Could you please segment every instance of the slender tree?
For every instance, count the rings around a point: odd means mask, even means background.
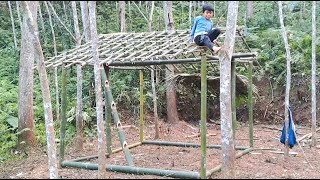
[[[316,76],[317,72],[316,55],[316,14],[316,1],[313,1],[312,6],[312,145],[315,146],[316,146],[316,106],[317,102],[316,95],[316,81],[317,77]]]
[[[59,93],[58,76],[58,74],[57,67],[54,67],[54,79],[55,85],[56,105],[56,119],[59,120],[60,118],[60,108]],[[48,14],[50,27],[51,28],[51,32],[53,40],[54,55],[57,56],[57,49],[56,45],[55,32],[53,26],[50,10],[49,9],[46,1],[44,1],[45,6]]]
[[[167,121],[170,123],[176,123],[178,120],[177,106],[176,99],[176,92],[175,85],[173,82],[169,82],[168,78],[166,78],[166,92],[167,112]],[[166,30],[169,34],[174,32],[175,28],[174,27],[174,22],[172,10],[172,1],[164,1],[163,7],[164,13],[165,26]],[[171,65],[167,65],[166,73],[166,77],[169,77],[174,75],[174,67]]]
[[[92,53],[94,61],[94,68],[95,82],[96,104],[97,119],[98,137],[98,165],[99,163],[98,172],[98,178],[106,178],[106,159],[105,155],[106,151],[106,136],[104,128],[103,110],[103,106],[101,84],[101,78],[99,60],[98,46],[97,41],[98,41],[96,23],[96,2],[91,0],[88,4],[89,10],[90,23],[90,27],[92,42]]]
[[[279,11],[279,18],[281,27],[282,37],[283,37],[286,51],[287,61],[286,67],[287,67],[286,83],[285,102],[285,115],[286,133],[286,142],[285,140],[286,147],[285,154],[287,158],[289,154],[288,136],[289,132],[289,125],[288,112],[287,108],[289,107],[290,103],[290,97],[291,79],[291,58],[290,49],[287,36],[287,32],[286,32],[283,20],[282,3],[282,1],[278,1]]]
[[[24,24],[27,24],[27,26],[31,35],[31,39],[34,47],[36,51],[34,53],[38,55],[37,60],[37,66],[41,87],[42,95],[43,97],[44,113],[46,128],[47,143],[48,165],[49,173],[49,177],[53,179],[57,179],[58,177],[57,161],[56,154],[55,136],[54,131],[53,120],[51,100],[47,74],[44,62],[44,57],[42,49],[38,35],[37,36],[38,31],[36,25],[36,23],[30,10],[29,11],[28,3],[35,3],[31,2],[22,1],[22,5],[24,12]],[[36,4],[35,7],[39,7]]]
[[[235,37],[237,20],[238,12],[238,7],[239,1],[228,1],[228,9],[226,29],[226,34],[223,47],[219,53],[220,67],[220,103],[221,125],[221,132],[223,163],[222,169],[223,171],[224,177],[234,178],[234,172],[235,154],[233,134],[232,123],[231,95],[231,66],[232,56],[234,49]]]
[[[16,1],[16,5],[19,22],[20,28],[22,31],[22,22],[20,14],[20,1]]]
[[[33,72],[34,60],[37,58],[35,49],[32,40],[31,42],[32,37],[32,33],[27,25],[28,16],[23,16],[22,34],[21,49],[20,56],[19,77],[19,81],[18,116],[19,117],[18,130],[22,132],[18,136],[18,145],[20,148],[24,148],[24,145],[30,145],[32,146],[36,144],[35,129],[34,119],[33,100]],[[28,2],[29,8],[31,11],[33,19],[37,20],[37,16],[38,0],[33,2]],[[37,23],[36,22],[34,25],[37,30]]]
[[[89,22],[88,7],[87,1],[80,1],[81,12],[83,25],[83,29],[85,37],[85,41],[87,42],[91,39],[90,36],[90,26]]]
[[[246,21],[248,21],[253,18],[254,9],[253,5],[253,1],[246,1]]]
[[[126,32],[126,25],[125,10],[125,1],[119,1],[119,11],[120,27],[120,32]]]
[[[12,2],[8,1],[8,5],[11,19],[12,27],[13,35],[14,43],[14,47],[17,49],[18,46],[17,45],[16,33],[15,28],[14,20],[12,12],[11,3]]]
[[[82,105],[82,75],[82,66],[79,64],[77,64],[77,99],[76,118],[76,125],[77,131],[76,142],[76,146],[78,150],[82,150],[83,148],[83,124]],[[78,21],[78,17],[77,13],[76,2],[75,1],[71,1],[72,10],[73,14],[74,28],[76,40],[76,47],[78,47],[81,45],[80,34],[79,26]]]

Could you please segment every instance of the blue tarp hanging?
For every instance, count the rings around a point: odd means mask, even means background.
[[[290,148],[294,148],[292,147],[297,143],[296,140],[295,131],[295,127],[292,116],[292,111],[290,106],[288,109],[289,128],[288,141],[288,143]],[[286,125],[284,121],[283,126],[282,133],[280,141],[283,144],[285,144],[286,136]]]

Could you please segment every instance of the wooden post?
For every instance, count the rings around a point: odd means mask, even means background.
[[[231,92],[232,100],[231,98],[232,108],[232,121],[233,137],[235,141],[235,136],[237,124],[236,119],[236,63],[233,58],[231,62],[232,67],[231,65]]]
[[[249,121],[249,135],[250,147],[253,147],[253,108],[252,91],[252,75],[253,67],[253,63],[251,60],[249,63],[249,72],[248,77],[249,81],[248,94],[248,99]]]
[[[140,131],[140,142],[142,143],[144,140],[144,94],[143,96],[144,83],[143,72],[144,71],[140,70],[140,75],[139,73],[140,79],[140,129],[139,127]]]
[[[63,63],[62,70],[62,88],[61,105],[61,118],[60,135],[60,147],[59,160],[60,168],[64,159],[64,155],[65,147],[64,148],[65,142],[65,138],[66,120],[66,105],[67,101],[66,90],[66,68],[63,66],[65,66]]]
[[[200,52],[202,53],[201,56],[201,166],[200,175],[202,179],[205,179],[206,177],[206,126],[207,106],[207,67],[206,56],[205,52]]]

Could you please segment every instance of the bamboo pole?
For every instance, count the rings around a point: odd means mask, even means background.
[[[200,169],[201,178],[206,178],[206,130],[207,132],[206,128],[207,108],[207,67],[206,56],[205,52],[202,52],[201,57],[201,171]]]
[[[92,155],[90,156],[80,157],[80,158],[69,160],[70,161],[76,161],[74,162],[80,161],[93,159],[98,157],[98,155]],[[129,149],[142,145],[142,143],[140,142],[139,142],[129,145],[128,146]],[[112,150],[112,154],[117,153],[123,150],[121,149],[123,148],[117,148],[119,149]],[[108,153],[106,153],[107,158],[109,156],[111,155]]]
[[[208,171],[206,175],[208,179],[209,178],[210,178],[211,175],[216,172],[220,171],[222,167],[222,164],[219,165],[212,169]],[[250,148],[249,148],[236,154],[235,158],[237,159],[244,155],[248,154],[250,152],[254,150]]]
[[[201,144],[188,143],[180,142],[172,142],[164,141],[160,141],[144,140],[142,144],[158,145],[169,146],[183,147],[188,148],[197,148],[201,147]],[[207,145],[206,148],[213,149],[221,149],[221,145]],[[240,146],[236,146],[235,149],[238,150],[243,150],[248,149],[248,147]]]
[[[62,69],[62,83],[61,108],[61,118],[60,135],[60,145],[59,162],[60,166],[64,159],[65,143],[65,139],[66,121],[66,111],[67,103],[66,86],[67,77],[66,69],[63,64]]]
[[[121,143],[122,148],[124,152],[126,160],[127,160],[129,166],[134,166],[133,160],[130,152],[129,151],[128,147],[122,126],[119,115],[116,108],[116,104],[113,99],[113,96],[111,90],[109,81],[107,80],[104,82],[106,90],[108,106],[112,107],[111,108],[112,114],[114,120],[114,124],[116,124],[117,129],[119,138]],[[106,78],[106,79],[108,79],[106,72],[104,71],[103,73]],[[105,68],[106,70],[106,66],[104,66]]]
[[[107,157],[109,157],[111,156],[113,152],[112,151],[112,139],[111,122],[112,120],[111,115],[111,111],[112,113],[110,106],[108,104],[108,99],[107,90],[104,86],[104,93],[105,111],[106,128],[107,146],[107,153],[108,153]],[[107,77],[109,77],[109,69],[108,66],[104,71],[101,68],[102,82],[104,82],[108,81]],[[105,74],[104,72],[105,70]]]
[[[107,164],[107,170],[110,171],[120,172],[133,174],[148,175],[154,175],[167,177],[182,178],[194,179],[198,179],[200,178],[199,173],[195,172],[181,171],[170,170],[166,170],[151,168],[136,167],[128,166],[113,165]],[[93,170],[97,170],[98,168],[98,164],[68,161],[64,161],[63,163],[63,167],[70,167],[83,168]]]
[[[253,108],[252,91],[252,78],[253,64],[251,61],[249,64],[249,73],[248,77],[249,81],[248,96],[248,100],[249,116],[249,135],[250,147],[253,147]]]
[[[143,92],[144,88],[144,84],[143,71],[141,70],[139,71],[140,83],[140,129],[139,127],[140,131],[140,142],[142,143],[144,140],[144,94]]]
[[[237,62],[233,61],[231,63],[231,94],[232,98],[231,96],[232,110],[232,121],[233,135],[234,141],[235,139],[236,129],[237,125],[236,118],[236,63]]]

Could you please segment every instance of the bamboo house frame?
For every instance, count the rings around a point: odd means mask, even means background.
[[[144,127],[144,99],[143,95],[144,85],[143,70],[150,69],[153,64],[161,69],[166,68],[166,65],[173,65],[176,72],[181,72],[185,69],[192,69],[196,71],[200,69],[201,77],[201,95],[201,104],[207,103],[207,64],[219,63],[218,56],[207,55],[207,48],[198,47],[189,42],[190,31],[182,30],[177,30],[170,34],[164,31],[160,32],[124,33],[100,34],[98,40],[98,48],[102,79],[104,86],[105,103],[107,108],[105,116],[107,127],[107,155],[123,151],[127,162],[129,166],[107,165],[107,170],[121,172],[137,174],[145,174],[174,177],[179,178],[205,178],[209,177],[215,172],[221,170],[222,164],[210,170],[206,171],[206,152],[206,148],[212,148],[221,149],[221,145],[206,145],[206,106],[201,106],[201,144],[145,140],[143,131]],[[112,93],[108,79],[109,75],[109,68],[128,69],[136,68],[140,69],[140,142],[129,144],[127,143],[120,119]],[[179,171],[139,167],[135,166],[129,149],[145,144],[197,148],[201,148],[201,172]],[[77,64],[86,65],[93,65],[93,60],[91,50],[91,44],[90,42],[64,52],[59,55],[51,58],[45,61],[46,68],[51,68],[62,66],[62,84],[61,119],[60,163],[62,167],[74,167],[98,170],[98,164],[89,163],[81,161],[97,158],[97,155],[68,160],[64,160],[64,141],[66,121],[66,68]],[[238,52],[232,55],[232,96],[235,97],[236,74],[235,72],[236,62],[249,64],[248,86],[249,128],[249,137],[250,147],[235,146],[236,150],[243,150],[236,155],[236,159],[253,150],[253,123],[252,88],[252,77],[253,63],[256,57],[256,53],[252,53],[242,34],[242,28],[236,30],[236,41],[235,47],[239,46],[240,41],[241,47],[246,46]],[[112,150],[111,145],[111,113],[121,142],[121,148]],[[236,123],[236,113],[235,98],[232,98],[232,121]],[[226,30],[222,29],[222,33],[218,38],[223,38]],[[232,123],[234,132],[235,132],[235,123]]]

